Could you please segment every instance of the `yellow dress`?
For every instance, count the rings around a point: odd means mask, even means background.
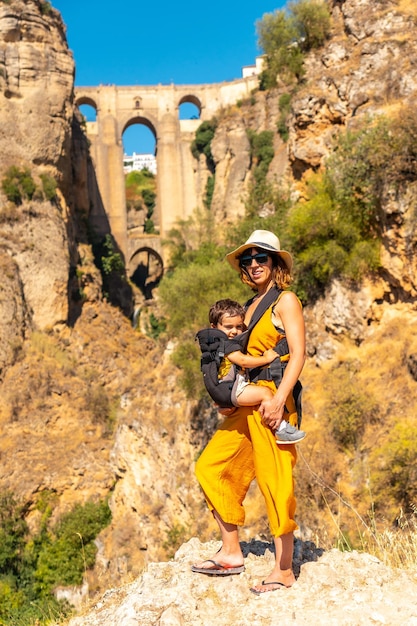
[[[251,482],[255,478],[264,497],[271,533],[275,538],[298,529],[294,519],[296,504],[294,493],[293,470],[296,460],[295,444],[278,445],[272,431],[262,423],[260,414],[252,407],[238,407],[231,416],[225,418],[197,461],[195,471],[210,510],[216,510],[224,522],[239,525],[244,525],[245,515],[243,502]],[[271,321],[271,306],[263,315],[250,334],[247,352],[254,356],[262,355],[264,351],[275,346],[284,335],[280,329],[275,328]],[[287,399],[286,406],[290,413],[286,418],[291,424],[296,425],[297,417],[294,401],[292,395]],[[260,381],[256,384],[269,386],[275,393],[276,387],[272,381]]]

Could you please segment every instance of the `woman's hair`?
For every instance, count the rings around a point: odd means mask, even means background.
[[[241,316],[243,321],[245,317],[245,311],[243,307],[237,302],[230,299],[223,299],[218,301],[210,307],[209,314],[209,322],[214,326],[222,322],[223,315],[236,316]]]
[[[273,265],[272,272],[272,278],[276,286],[281,289],[284,289],[288,288],[292,281],[291,274],[285,262],[278,254],[270,253],[267,254],[272,258]],[[240,274],[242,282],[250,287],[254,290],[256,290],[256,284],[252,282],[249,274],[246,269],[241,267],[240,270]],[[265,252],[265,250],[258,249],[261,252]]]

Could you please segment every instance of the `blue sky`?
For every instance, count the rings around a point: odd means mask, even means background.
[[[75,86],[91,86],[108,83],[122,85],[193,84],[220,82],[240,78],[243,66],[252,64],[261,52],[257,46],[256,22],[265,14],[284,7],[287,2],[280,0],[213,0],[207,3],[185,0],[178,2],[163,0],[148,0],[144,2],[129,0],[110,1],[96,0],[86,0],[81,3],[76,0],[51,0],[51,4],[59,10],[67,27],[68,44],[74,55],[76,67]],[[127,130],[123,138],[126,152],[147,152],[154,141],[146,127],[134,126]]]

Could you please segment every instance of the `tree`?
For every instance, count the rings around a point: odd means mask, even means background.
[[[286,83],[291,83],[295,78],[298,82],[304,75],[304,53],[321,46],[329,35],[331,22],[329,12],[326,3],[322,0],[302,0],[299,2],[290,4],[288,10],[277,10],[272,13],[266,14],[257,22],[258,42],[259,47],[264,51],[266,58],[266,68],[261,76],[261,87],[268,88],[275,86],[278,75]]]

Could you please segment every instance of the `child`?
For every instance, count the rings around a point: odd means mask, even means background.
[[[257,357],[246,354],[236,349],[223,357],[218,370],[219,381],[223,381],[227,377],[234,376],[233,365],[237,365],[241,370],[236,375],[232,390],[232,402],[234,406],[255,406],[273,397],[273,391],[267,387],[250,383],[245,374],[245,369],[268,365],[280,355],[272,349],[266,350],[262,356]],[[233,340],[237,336],[242,334],[246,328],[244,323],[245,309],[238,303],[230,299],[218,300],[210,309],[209,314],[210,327],[223,331],[229,340]],[[305,437],[305,432],[297,429],[283,419],[275,434],[278,443],[283,444],[297,443]]]

